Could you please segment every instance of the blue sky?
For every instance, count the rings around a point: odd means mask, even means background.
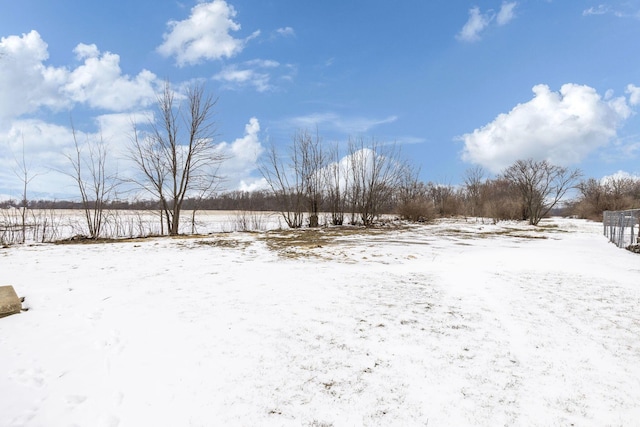
[[[383,1],[231,0],[164,2],[145,0],[108,2],[24,0],[3,3],[0,18],[0,196],[19,198],[21,184],[15,173],[23,150],[33,179],[29,184],[33,197],[69,197],[75,193],[71,179],[58,171],[70,169],[65,154],[73,148],[69,118],[83,137],[93,138],[101,132],[110,147],[112,165],[122,176],[130,172],[124,156],[131,132],[131,120],[140,120],[153,108],[154,93],[166,79],[176,87],[198,78],[218,97],[216,120],[220,141],[233,157],[224,165],[227,189],[250,189],[260,185],[259,154],[270,144],[285,147],[297,130],[317,130],[325,142],[332,143],[360,137],[399,144],[404,155],[421,167],[421,179],[446,184],[460,184],[465,170],[477,164],[494,174],[517,159],[531,157],[582,169],[585,176],[599,178],[619,172],[640,175],[640,1],[493,0],[473,1],[423,0]]]

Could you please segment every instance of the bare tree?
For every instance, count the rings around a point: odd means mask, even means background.
[[[577,187],[580,192],[580,196],[575,201],[572,206],[573,213],[578,215],[583,218],[595,219],[598,220],[602,218],[602,212],[606,210],[615,210],[632,209],[640,206],[640,179],[630,176],[610,176],[601,180],[597,180],[593,178],[581,181]]]
[[[185,197],[196,195],[201,198],[205,198],[214,193],[220,180],[218,170],[225,157],[215,143],[215,131],[213,117],[217,99],[206,93],[203,84],[195,84],[187,88],[183,103],[179,102],[169,82],[165,82],[163,92],[157,96],[159,119],[149,123],[151,131],[143,135],[134,127],[130,156],[141,172],[142,178],[135,180],[142,188],[158,198],[169,235],[179,234],[180,215]]]
[[[608,196],[606,186],[594,178],[590,178],[580,182],[577,187],[580,193],[580,197],[573,206],[573,213],[582,218],[597,219],[601,219],[603,211],[608,209]]]
[[[436,212],[440,216],[454,216],[460,213],[462,203],[461,202],[462,198],[460,192],[455,189],[456,188],[449,184],[430,183],[427,184],[427,189],[429,196],[431,199]]]
[[[409,165],[408,165],[401,170],[398,185],[395,191],[396,207],[397,212],[402,219],[418,222],[424,222],[432,220],[435,215],[434,205],[428,196],[428,187],[418,179],[420,169]]]
[[[491,180],[487,180],[480,186],[480,198],[481,212],[482,216],[492,218],[493,222],[496,223],[501,220],[513,220],[522,219],[522,214],[523,210],[519,191],[514,183],[502,177]]]
[[[309,221],[309,227],[317,227],[319,224],[319,215],[325,176],[322,172],[326,165],[326,154],[321,144],[321,140],[316,129],[315,137],[311,136],[307,131],[299,131],[294,138],[294,143],[293,150],[298,152],[296,156],[299,160],[297,167],[296,173],[300,175],[303,185],[303,189],[308,207]]]
[[[347,189],[349,186],[349,171],[345,170],[344,163],[341,161],[337,143],[327,151],[327,164],[324,169],[325,198],[327,203],[332,225],[343,225],[347,201]]]
[[[470,214],[474,217],[479,215],[481,202],[481,191],[485,176],[485,170],[480,166],[476,166],[469,169],[465,172],[464,178],[466,197],[468,204]]]
[[[619,176],[612,176],[605,179],[603,184],[607,196],[608,210],[620,210],[634,207],[633,193],[634,187],[637,183],[637,181],[631,177]]]
[[[287,163],[284,163],[273,143],[271,146],[259,167],[260,171],[267,182],[278,202],[280,212],[289,228],[300,228],[303,224],[307,182],[303,174],[304,170],[303,165],[303,157],[300,151],[300,147],[297,143],[298,139],[294,138],[293,144],[290,148],[290,154]]]
[[[73,154],[65,154],[72,166],[73,171],[65,174],[74,179],[79,190],[81,198],[82,207],[90,238],[95,239],[100,237],[105,221],[104,208],[109,202],[118,184],[117,175],[109,174],[106,167],[108,151],[101,134],[98,142],[88,139],[82,147],[78,141],[77,134],[72,122],[72,130],[75,150]],[[88,150],[88,155],[82,152],[83,147]]]
[[[385,208],[389,213],[393,207],[393,194],[401,180],[407,164],[400,160],[399,152],[394,144],[381,144],[373,140],[367,145],[363,139],[350,140],[347,156],[341,161],[337,147],[329,150],[324,148],[318,135],[313,136],[305,131],[296,133],[289,149],[288,162],[284,162],[273,145],[262,162],[260,169],[281,207],[281,212],[288,226],[292,228],[302,227],[305,206],[309,216],[309,226],[318,226],[318,213],[323,201],[328,202],[328,208],[331,212],[333,225],[341,225],[344,220],[346,206],[350,204],[352,224],[360,223],[369,227]]]
[[[545,160],[539,161],[529,160],[519,160],[502,172],[504,178],[515,184],[522,199],[524,218],[529,220],[530,225],[537,225],[564,196],[569,189],[573,187],[581,175],[580,171],[569,169],[551,164]]]
[[[366,146],[363,139],[349,141],[349,158],[351,163],[352,183],[350,195],[352,202],[352,223],[357,212],[363,225],[371,226],[376,218],[381,212],[383,206],[388,203],[402,176],[402,171],[406,167],[406,163],[400,161],[399,152],[395,144],[385,145],[373,140]]]
[[[31,164],[27,164],[25,152],[25,147],[24,136],[22,136],[22,154],[20,159],[13,157],[18,168],[14,169],[14,173],[22,183],[22,199],[20,204],[21,236],[21,243],[25,243],[26,235],[27,222],[26,220],[29,202],[28,199],[28,186],[31,181],[39,175],[39,173],[31,174]]]

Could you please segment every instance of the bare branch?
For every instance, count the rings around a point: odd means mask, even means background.
[[[78,141],[78,136],[72,121],[71,124],[75,150],[73,154],[65,154],[72,167],[72,172],[64,172],[75,181],[79,191],[84,214],[90,238],[95,239],[100,237],[105,221],[104,210],[119,183],[117,176],[108,174],[107,169],[108,150],[101,133],[98,141],[87,139],[85,146],[88,150],[87,154],[82,153],[82,147]]]
[[[503,172],[503,177],[514,184],[518,190],[522,199],[525,217],[533,225],[537,225],[542,218],[548,214],[574,185],[581,175],[580,171],[553,165],[546,161],[535,161],[531,159],[517,161]]]
[[[203,85],[195,84],[187,89],[185,100],[186,105],[179,104],[169,82],[165,82],[162,93],[157,96],[157,105],[160,121],[149,121],[150,133],[141,134],[134,123],[132,141],[129,157],[133,160],[142,176],[137,182],[140,187],[159,199],[167,225],[168,234],[175,235],[179,232],[180,215],[185,197],[206,198],[215,192],[222,179],[218,175],[219,167],[226,157],[215,144],[214,110],[217,100],[206,93]]]

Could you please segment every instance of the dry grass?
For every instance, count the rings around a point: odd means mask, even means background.
[[[244,249],[250,246],[250,242],[233,239],[218,239],[214,240],[199,240],[195,241],[195,244],[201,246],[207,246],[220,248],[237,249]]]
[[[540,235],[530,234],[533,232],[544,232],[550,230],[526,229],[515,229],[506,229],[491,231],[481,232],[457,229],[444,229],[437,232],[438,235],[451,236],[466,239],[478,239],[498,237],[509,237],[525,239],[546,239],[549,237]]]
[[[344,226],[320,228],[307,228],[278,230],[255,233],[260,241],[264,242],[269,249],[286,258],[316,257],[321,255],[316,249],[332,246],[349,245],[356,241],[360,242],[364,240],[394,242],[391,232],[420,228],[430,228],[426,223],[418,225],[401,222],[392,222],[376,227]],[[233,233],[215,233],[205,235],[151,236],[132,238],[108,238],[92,239],[82,236],[78,236],[54,242],[56,244],[97,244],[135,242],[140,242],[153,238],[168,238],[186,241],[195,239],[194,245],[224,248],[232,248],[245,249],[251,244],[247,241],[229,238]],[[518,227],[509,228],[492,231],[478,231],[453,228],[433,229],[433,236],[446,236],[462,239],[482,239],[498,237],[510,237],[520,239],[548,239],[547,233],[565,232],[553,224],[529,228]],[[415,242],[397,241],[404,244],[430,244],[427,242]]]
[[[343,244],[347,244],[355,239],[379,236],[388,234],[391,231],[396,231],[407,227],[400,225],[393,225],[395,226],[373,227],[368,228],[347,226],[322,228],[311,228],[273,231],[266,232],[260,235],[260,239],[266,244],[269,249],[276,252],[282,256],[288,258],[296,258],[314,256],[320,256],[313,250],[329,246],[335,246]]]
[[[147,240],[151,238],[159,237],[161,236],[150,236],[130,238],[100,238],[94,239],[84,236],[77,235],[67,239],[62,239],[51,242],[56,245],[84,245],[101,244],[118,243],[139,242]]]
[[[190,235],[183,234],[175,236],[159,235],[150,234],[150,235],[140,237],[102,238],[93,239],[82,235],[77,235],[70,238],[53,241],[52,243],[58,245],[66,245],[85,244],[89,245],[94,244],[122,243],[139,242],[147,241],[150,239],[166,239],[187,240],[207,238],[212,238],[213,234],[206,235],[202,234],[188,234]],[[219,233],[220,235],[225,233]]]
[[[259,237],[267,246],[271,250],[276,252],[282,256],[288,258],[296,258],[314,255],[312,251],[314,249],[330,245],[335,245],[341,236],[333,232],[327,232],[321,229],[298,229],[291,230],[267,232]]]

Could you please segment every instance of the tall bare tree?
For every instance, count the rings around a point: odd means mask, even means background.
[[[72,154],[65,154],[72,166],[73,171],[66,174],[73,178],[80,192],[82,207],[90,238],[95,239],[100,237],[105,220],[104,211],[118,185],[118,180],[116,174],[109,174],[107,169],[108,150],[101,134],[99,140],[95,141],[88,138],[84,145],[79,144],[76,129],[71,123],[75,150]],[[87,149],[89,153],[83,153],[83,148]]]
[[[531,159],[519,160],[502,172],[503,177],[513,183],[519,191],[523,205],[523,215],[531,225],[537,225],[564,196],[568,190],[574,187],[581,174],[579,170],[571,170],[567,168],[554,165],[545,160],[541,161],[535,161]]]
[[[142,178],[135,180],[139,185],[159,200],[169,235],[179,234],[180,216],[184,199],[190,195],[205,198],[214,193],[221,179],[218,173],[219,167],[226,156],[219,149],[215,142],[214,110],[217,100],[205,91],[204,84],[194,84],[187,88],[181,103],[168,81],[157,98],[158,119],[149,123],[150,132],[141,135],[134,123],[133,143],[129,154],[141,173]]]

